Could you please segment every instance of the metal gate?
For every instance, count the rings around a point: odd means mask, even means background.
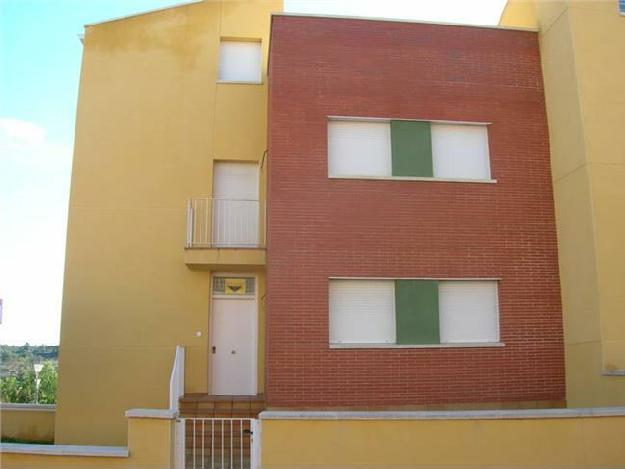
[[[260,460],[260,427],[257,419],[245,418],[179,418],[176,422],[175,469],[258,469]]]

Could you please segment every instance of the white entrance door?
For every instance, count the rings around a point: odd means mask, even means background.
[[[213,297],[212,304],[212,322],[211,355],[212,359],[211,386],[212,395],[257,395],[256,376],[257,355],[256,350],[256,324],[257,312],[255,296],[248,298],[243,296],[231,298],[221,297]]]
[[[259,243],[259,219],[260,207],[258,197],[258,165],[253,163],[217,162],[214,167],[213,186],[213,217],[212,225],[213,245],[223,247],[256,247]]]

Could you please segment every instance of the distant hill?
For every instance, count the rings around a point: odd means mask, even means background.
[[[55,368],[58,363],[58,346],[45,346],[47,345],[35,346],[27,344],[20,346],[0,345],[0,376],[15,375],[20,368],[26,367],[30,369],[34,363],[41,363],[52,362]]]

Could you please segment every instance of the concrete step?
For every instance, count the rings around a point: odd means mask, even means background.
[[[206,394],[187,394],[179,399],[181,417],[210,418],[257,418],[258,414],[265,409],[264,395],[248,396],[217,396]]]

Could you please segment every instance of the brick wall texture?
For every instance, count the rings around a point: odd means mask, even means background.
[[[268,406],[284,407],[391,406],[526,401],[560,401],[564,399],[563,338],[555,224],[549,157],[548,135],[537,34],[533,32],[459,26],[326,18],[278,16],[273,18],[269,76],[268,236],[266,346],[266,395]],[[500,329],[503,348],[329,349],[328,334],[328,278],[337,276],[357,277],[500,278]],[[489,143],[493,184],[447,182],[329,179],[327,168],[327,116],[348,116],[489,122]]]

